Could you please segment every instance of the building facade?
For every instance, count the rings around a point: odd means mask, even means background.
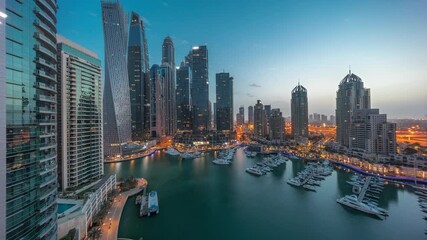
[[[249,106],[248,109],[248,123],[249,125],[253,125],[254,123],[254,108],[253,106]]]
[[[208,63],[208,51],[207,46],[194,46],[187,59],[189,63],[192,70],[191,99],[192,97],[193,124],[193,131],[200,132],[208,130],[210,120],[209,119],[209,86]]]
[[[57,135],[56,131],[57,123],[57,92],[56,88],[57,74],[56,18],[57,4],[55,0],[35,1],[21,1],[8,0],[1,1],[0,5],[6,3],[6,19],[0,18],[5,27],[6,33],[6,87],[6,134],[0,134],[1,137],[6,136],[6,159],[0,162],[6,163],[6,189],[6,195],[7,203],[0,208],[6,207],[6,216],[2,216],[1,222],[6,221],[6,230],[0,233],[6,235],[4,239],[56,239],[57,223],[57,206],[56,202],[57,194]]]
[[[131,127],[131,114],[129,84],[129,78],[127,68],[127,31],[127,16],[122,7],[119,1],[112,1],[104,0],[101,2],[102,10],[102,14],[104,37],[105,59],[105,77],[103,103],[104,112],[104,155],[109,156],[122,155],[122,147],[132,140]]]
[[[308,106],[307,89],[299,84],[291,92],[292,97],[291,100],[291,113],[292,137],[307,137],[309,132],[308,131]]]
[[[176,70],[176,94],[177,116],[177,130],[192,130],[192,122],[191,105],[192,107],[190,91],[191,88],[192,74],[190,66],[182,64]]]
[[[244,112],[244,108],[242,105],[240,108],[239,106],[239,111],[236,115],[236,121],[237,125],[243,125],[245,122]]]
[[[266,134],[265,129],[266,123],[266,119],[264,107],[261,101],[262,100],[257,100],[257,104],[255,104],[254,109],[254,135],[257,137],[265,137]]]
[[[336,105],[336,123],[337,127],[336,132],[336,141],[344,146],[349,147],[350,139],[350,130],[352,117],[355,111],[359,109],[369,109],[371,105],[370,100],[370,89],[364,88],[364,84],[361,78],[356,75],[349,72],[349,74],[345,76],[339,84],[339,88],[337,92]]]
[[[284,119],[282,115],[282,112],[278,108],[276,109],[272,109],[270,119],[269,118],[270,125],[270,129],[269,136],[270,140],[275,141],[279,141],[279,142],[283,140],[284,133],[283,129],[284,123]]]
[[[0,159],[6,159],[6,61],[6,57],[5,50],[6,52],[6,47],[5,40],[6,42],[5,22],[7,17],[6,10],[6,5],[5,1],[0,1],[0,63]],[[0,161],[0,220],[0,229],[0,239],[6,239],[6,221],[3,219],[6,219],[6,161]]]
[[[159,138],[165,136],[165,124],[166,126],[165,119],[165,101],[164,96],[165,98],[164,79],[161,73],[161,69],[159,65],[155,64],[150,69],[151,94],[150,92],[151,98],[151,125],[150,129],[151,133],[151,137]]]
[[[231,77],[229,73],[222,72],[216,74],[216,126],[218,131],[233,131],[233,103],[234,105],[233,98],[233,77]]]
[[[77,188],[86,183],[100,179],[103,174],[103,153],[102,108],[102,94],[101,90],[102,84],[101,62],[98,58],[96,54],[60,36],[57,36],[58,48],[58,62],[57,67],[58,71],[58,128],[58,168],[60,188],[64,191],[70,188]]]
[[[148,44],[145,35],[144,23],[139,14],[132,11],[129,32],[127,62],[129,81],[131,117],[132,139],[134,141],[141,141],[148,140],[150,136],[150,88],[149,65]]]
[[[171,136],[175,134],[177,126],[176,100],[175,79],[175,68],[174,47],[172,39],[168,35],[164,40],[162,47],[162,57],[161,74],[164,78],[165,100],[165,122],[166,120],[165,131],[166,135]]]

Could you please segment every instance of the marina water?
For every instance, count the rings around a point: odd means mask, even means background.
[[[347,183],[353,173],[337,169],[317,188],[317,192],[311,192],[285,184],[286,180],[294,176],[305,167],[302,160],[293,160],[276,168],[269,174],[259,177],[246,173],[244,169],[263,159],[259,157],[247,158],[242,149],[238,149],[231,165],[222,166],[214,165],[211,161],[215,159],[216,153],[207,153],[200,158],[191,160],[179,160],[179,157],[167,155],[163,152],[158,152],[152,156],[131,161],[105,165],[105,174],[116,173],[118,179],[132,176],[145,178],[149,181],[148,190],[157,190],[159,199],[160,214],[152,217],[139,218],[139,206],[135,205],[135,197],[129,199],[122,214],[119,231],[119,238],[152,240],[163,239],[204,240],[265,239],[345,239],[349,240],[364,239],[425,239],[424,232],[427,226],[418,203],[418,198],[409,187],[398,187],[390,184],[386,186],[380,196],[379,206],[388,210],[391,215],[382,221],[336,203],[336,199],[352,193],[352,186]]]

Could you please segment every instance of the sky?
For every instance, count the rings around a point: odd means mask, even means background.
[[[290,99],[292,89],[300,82],[308,91],[309,113],[334,114],[336,93],[339,83],[349,71],[350,65],[352,72],[362,78],[366,87],[371,89],[371,104],[373,108],[379,108],[381,113],[387,113],[389,118],[427,118],[427,1],[423,0],[398,1],[392,0],[339,0],[333,1],[278,0],[119,0],[127,12],[137,11],[145,20],[150,59],[150,65],[161,63],[161,48],[163,40],[168,35],[172,37],[175,47],[175,59],[178,66],[193,45],[207,45],[209,53],[210,100],[215,103],[215,73],[226,71],[234,77],[234,112],[238,113],[238,106],[245,106],[245,111],[259,99],[265,104],[271,104],[273,108],[280,108],[284,116],[290,116]],[[86,48],[96,53],[103,62],[104,58],[101,5],[99,0],[58,0],[58,33]]]

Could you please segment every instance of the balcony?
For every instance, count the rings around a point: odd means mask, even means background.
[[[36,7],[35,6],[34,11],[37,15],[41,17],[45,20],[50,24],[52,28],[55,28],[56,20],[51,17],[44,11],[38,7]]]
[[[39,137],[42,138],[47,138],[54,137],[56,133],[54,132],[44,132],[40,134]]]
[[[45,36],[39,32],[36,32],[35,35],[36,38],[40,40],[47,45],[51,47],[51,50],[56,51],[57,47],[56,49],[56,43],[55,43]]]
[[[55,61],[56,61],[56,55],[49,50],[42,46],[38,44],[36,44],[35,47],[36,50],[51,58],[50,60]]]
[[[54,9],[50,4],[45,1],[47,0],[37,0],[37,4],[38,3],[44,8],[48,10],[51,16],[56,16],[56,8]]]
[[[38,94],[37,96],[37,100],[51,103],[56,103],[57,99],[55,97],[49,96]]]
[[[44,157],[44,158],[40,160],[40,163],[46,162],[52,160],[54,160],[56,158],[56,154],[54,153],[50,154],[49,154],[45,156]]]
[[[55,125],[56,125],[56,120],[48,119],[41,119],[37,120],[37,121],[40,126]]]
[[[56,111],[56,109],[48,107],[38,107],[38,109],[39,113],[50,114],[54,114],[58,113]]]
[[[51,39],[56,39],[56,32],[54,31],[48,26],[39,20],[35,20],[34,23],[35,25],[39,27],[45,32],[48,34],[50,34]]]
[[[57,145],[56,142],[49,142],[45,144],[41,144],[40,148],[39,149],[43,151],[44,150],[46,150],[56,148]]]
[[[49,92],[57,93],[55,86],[49,85],[39,82],[38,81],[37,86],[38,88],[44,90],[51,91]]]

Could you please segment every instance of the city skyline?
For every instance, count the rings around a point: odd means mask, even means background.
[[[247,8],[238,10],[241,16],[236,20],[230,16],[241,5],[241,1],[233,1],[221,12],[224,19],[216,19],[214,13],[225,6],[223,1],[219,1],[216,5],[209,2],[200,3],[194,0],[188,16],[183,19],[178,10],[186,11],[177,1],[149,2],[136,3],[126,0],[121,2],[128,13],[132,10],[139,12],[146,21],[151,63],[161,63],[161,54],[158,50],[165,36],[170,35],[175,43],[176,61],[183,59],[193,45],[207,45],[211,52],[209,70],[210,92],[214,93],[215,85],[211,83],[216,73],[225,70],[233,73],[236,87],[234,109],[242,105],[247,106],[260,99],[265,103],[281,108],[284,116],[290,116],[290,98],[283,93],[291,91],[298,80],[311,91],[309,102],[309,112],[321,112],[329,115],[334,112],[335,92],[331,90],[336,88],[351,64],[352,71],[365,80],[376,97],[372,99],[372,105],[388,113],[390,118],[427,117],[427,112],[416,109],[424,109],[427,98],[420,87],[426,84],[424,77],[427,73],[423,66],[427,63],[427,50],[421,46],[427,39],[427,33],[422,24],[422,10],[427,6],[426,2],[399,2],[393,1],[386,5],[382,1],[373,3],[365,1],[355,3],[349,2],[331,5],[312,2],[301,3],[272,1],[263,5],[263,10],[251,12],[262,4],[252,1],[245,2]],[[58,9],[58,32],[66,37],[74,39],[86,47],[93,50],[103,59],[101,16],[98,1],[81,2],[77,7],[65,1],[59,1],[60,5],[65,7]],[[207,4],[203,15],[196,10]],[[406,11],[405,17],[397,17],[402,9]],[[357,14],[347,15],[348,9],[353,9]],[[280,87],[272,89],[267,87],[277,83]],[[210,94],[210,99],[213,103],[215,94]],[[195,18],[199,19],[198,23],[190,23]],[[65,21],[71,17],[78,21]],[[190,28],[199,30],[195,31],[186,31]],[[147,11],[147,9],[159,9],[156,11]],[[259,36],[252,36],[255,30]],[[165,11],[160,16],[157,11]],[[269,11],[268,17],[262,14]],[[166,24],[172,20],[175,24]],[[180,21],[173,21],[179,16]]]

